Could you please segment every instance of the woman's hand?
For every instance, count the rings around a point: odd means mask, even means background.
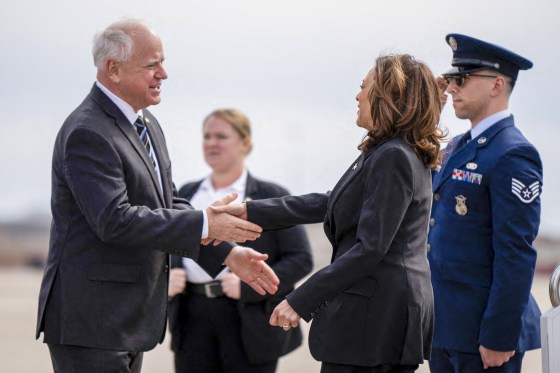
[[[273,326],[280,326],[286,331],[290,329],[290,327],[296,328],[298,325],[301,318],[289,304],[287,300],[283,300],[280,304],[277,305],[272,314],[269,323]]]

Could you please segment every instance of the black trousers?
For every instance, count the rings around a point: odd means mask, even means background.
[[[244,350],[241,334],[241,323],[237,308],[237,301],[226,297],[208,298],[203,295],[188,293],[186,301],[187,306],[180,327],[183,332],[182,341],[179,351],[175,351],[175,367],[176,373],[272,373],[276,371],[277,360],[264,364],[252,364],[248,359]]]
[[[321,373],[413,373],[418,369],[419,365],[382,365],[371,367],[363,367],[340,364],[326,363],[322,363],[321,369]]]
[[[142,364],[143,352],[109,350],[74,346],[64,345],[48,344],[54,371],[54,373],[140,373]]]

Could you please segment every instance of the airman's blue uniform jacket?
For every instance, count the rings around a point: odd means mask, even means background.
[[[448,147],[441,169],[433,174],[433,201],[428,242],[436,316],[433,347],[478,354],[479,345],[498,351],[525,351],[540,347],[539,308],[530,293],[537,256],[533,243],[538,231],[540,220],[540,196],[542,189],[542,165],[538,152],[514,125],[513,115],[493,125],[476,138],[463,145],[459,135]]]

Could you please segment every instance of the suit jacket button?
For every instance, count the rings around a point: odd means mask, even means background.
[[[429,225],[433,227],[435,224],[435,220],[434,218],[430,218],[429,223]]]
[[[433,197],[434,201],[439,201],[440,199],[440,194],[438,193],[434,193]]]
[[[310,314],[311,318],[313,318],[317,315],[316,314],[315,312],[311,312]]]
[[[163,272],[167,273],[169,270],[169,266],[167,265],[166,264],[163,268]]]
[[[427,252],[430,252],[431,250],[431,245],[429,244],[427,244]]]

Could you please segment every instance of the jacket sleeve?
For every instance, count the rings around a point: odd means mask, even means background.
[[[288,196],[259,200],[247,201],[247,208],[248,220],[259,225],[264,229],[274,229],[283,228],[295,225],[304,224],[318,223],[323,221],[327,210],[327,205],[329,193],[313,193],[300,196]]]
[[[537,255],[533,242],[536,237],[540,222],[540,194],[542,190],[542,165],[536,149],[531,146],[518,146],[501,158],[497,164],[490,178],[490,191],[492,218],[493,273],[488,302],[482,320],[479,340],[480,344],[488,348],[500,351],[511,351],[516,349],[522,328],[522,315],[529,301]]]
[[[161,208],[152,208],[140,203],[131,204],[128,193],[131,187],[141,190],[145,185],[128,186],[126,172],[141,172],[141,170],[127,170],[128,165],[124,164],[112,142],[91,128],[81,127],[71,132],[65,143],[61,169],[76,202],[91,228],[101,240],[107,243],[141,248],[150,247],[175,255],[197,257],[202,228],[202,212],[188,208],[181,210]]]

